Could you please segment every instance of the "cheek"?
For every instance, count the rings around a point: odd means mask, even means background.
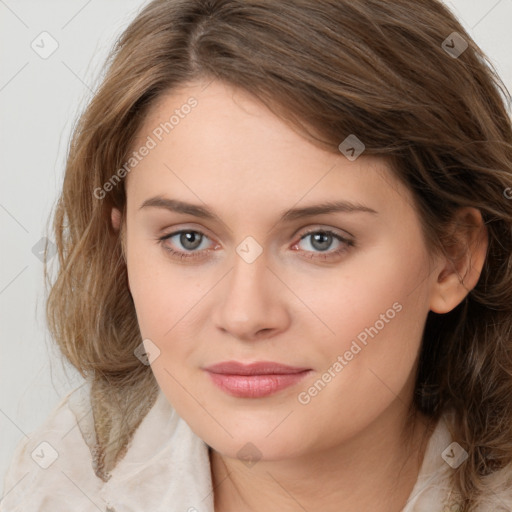
[[[169,378],[168,371],[178,377],[184,375],[190,368],[197,367],[197,354],[202,347],[198,340],[205,337],[198,334],[205,322],[203,311],[206,296],[210,287],[205,275],[200,276],[198,270],[167,261],[162,249],[153,247],[152,249],[127,251],[128,277],[142,339],[149,339],[158,348],[159,356],[150,364],[158,380]],[[167,382],[164,386],[169,387],[173,382]]]
[[[424,324],[428,311],[428,259],[420,240],[412,237],[406,255],[404,244],[399,240],[354,259],[345,269],[342,279],[330,283],[326,281],[323,288],[316,288],[318,297],[316,307],[323,312],[322,318],[335,334],[319,337],[318,341],[324,356],[323,366],[312,381],[303,387],[302,403],[317,410],[320,415],[327,413],[324,421],[328,421],[328,410],[335,405],[344,411],[343,418],[352,418],[362,424],[378,414],[395,399],[410,392],[410,382],[420,348]]]
[[[332,358],[351,349],[355,340],[363,349],[370,346],[370,341],[375,340],[372,351],[382,357],[384,351],[400,353],[410,347],[418,348],[422,325],[428,311],[428,303],[426,289],[428,270],[428,258],[420,239],[414,229],[408,238],[396,235],[394,239],[356,252],[338,267],[325,271],[307,279],[298,279],[291,274],[286,277],[285,281],[294,283],[294,293],[303,299],[310,311],[301,322],[315,328],[318,340],[314,350],[321,350],[324,356]]]
[[[154,241],[142,240],[138,243],[134,235],[128,236],[127,253],[127,270],[131,294],[135,305],[139,327],[143,338],[158,339],[162,337],[162,333],[171,328],[174,317],[180,305],[180,296],[183,301],[183,294],[179,292],[174,282],[170,279],[168,265],[166,269],[160,249]]]
[[[148,264],[149,259],[142,254],[131,254],[132,258],[128,260],[128,271],[130,286],[142,339],[151,341],[145,343],[147,352],[159,355],[151,360],[151,368],[157,382],[169,401],[182,414],[190,414],[194,409],[194,403],[190,401],[190,397],[179,383],[187,383],[188,389],[190,378],[187,374],[195,348],[194,344],[188,341],[196,338],[191,330],[197,323],[194,313],[194,306],[200,299],[200,292],[190,279],[179,278],[179,270],[171,274],[170,267],[165,265]]]

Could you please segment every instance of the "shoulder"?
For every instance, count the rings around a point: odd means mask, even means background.
[[[192,504],[198,512],[213,512],[211,478],[207,446],[178,415],[160,390],[157,399],[135,432],[126,454],[113,471],[110,479],[106,482],[97,476],[94,469],[94,454],[96,439],[90,396],[91,385],[87,382],[65,395],[40,426],[17,445],[4,481],[4,496],[0,503],[0,512],[68,512],[71,503],[74,512],[140,510],[153,510],[157,512],[165,510],[189,509]]]
[[[74,402],[78,405],[78,401],[87,391],[87,382],[69,392],[62,398],[42,423],[32,432],[17,444],[4,479],[4,495],[0,503],[0,512],[15,512],[23,510],[36,510],[35,503],[51,502],[53,498],[58,499],[67,493],[74,498],[73,487],[73,480],[83,476],[83,461],[90,458],[90,450],[78,426],[77,414],[79,410],[70,406]],[[90,479],[88,485],[94,486],[94,479]],[[44,499],[38,493],[45,493]]]
[[[454,472],[467,458],[467,453],[453,438],[453,412],[445,412],[438,422],[429,440],[417,481],[406,505],[402,512],[458,512],[462,510],[458,497],[458,493],[454,490],[452,477]],[[512,508],[512,464],[500,470],[493,473],[484,479],[476,508],[480,512],[510,512]]]

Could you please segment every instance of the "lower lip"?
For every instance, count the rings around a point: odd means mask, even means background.
[[[222,390],[232,396],[243,398],[259,398],[271,395],[296,384],[303,379],[306,375],[310,373],[310,369],[302,372],[290,374],[241,375],[220,374],[208,372],[214,384]]]

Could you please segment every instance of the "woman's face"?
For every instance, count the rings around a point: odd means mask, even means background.
[[[136,142],[137,163],[127,176],[126,254],[130,287],[140,328],[158,384],[179,414],[208,445],[228,457],[278,460],[330,449],[356,436],[391,411],[404,415],[412,395],[415,367],[436,273],[429,270],[428,253],[409,191],[393,175],[382,159],[362,155],[352,162],[341,152],[334,155],[311,144],[244,92],[215,81],[207,87],[198,82],[164,97],[148,116]],[[356,133],[357,137],[364,142],[365,133]]]

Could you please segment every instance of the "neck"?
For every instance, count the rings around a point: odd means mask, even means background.
[[[261,460],[249,467],[242,461],[225,457],[211,449],[210,456],[215,505],[215,512],[256,512],[274,510],[285,512],[303,512],[307,510],[320,510],[327,512],[379,510],[399,511],[404,507],[416,482],[428,441],[435,425],[418,412],[411,421],[403,412],[403,403],[397,402],[393,407],[402,409],[402,414],[398,416],[389,410],[356,436],[326,450],[307,452],[298,457],[276,461]]]

